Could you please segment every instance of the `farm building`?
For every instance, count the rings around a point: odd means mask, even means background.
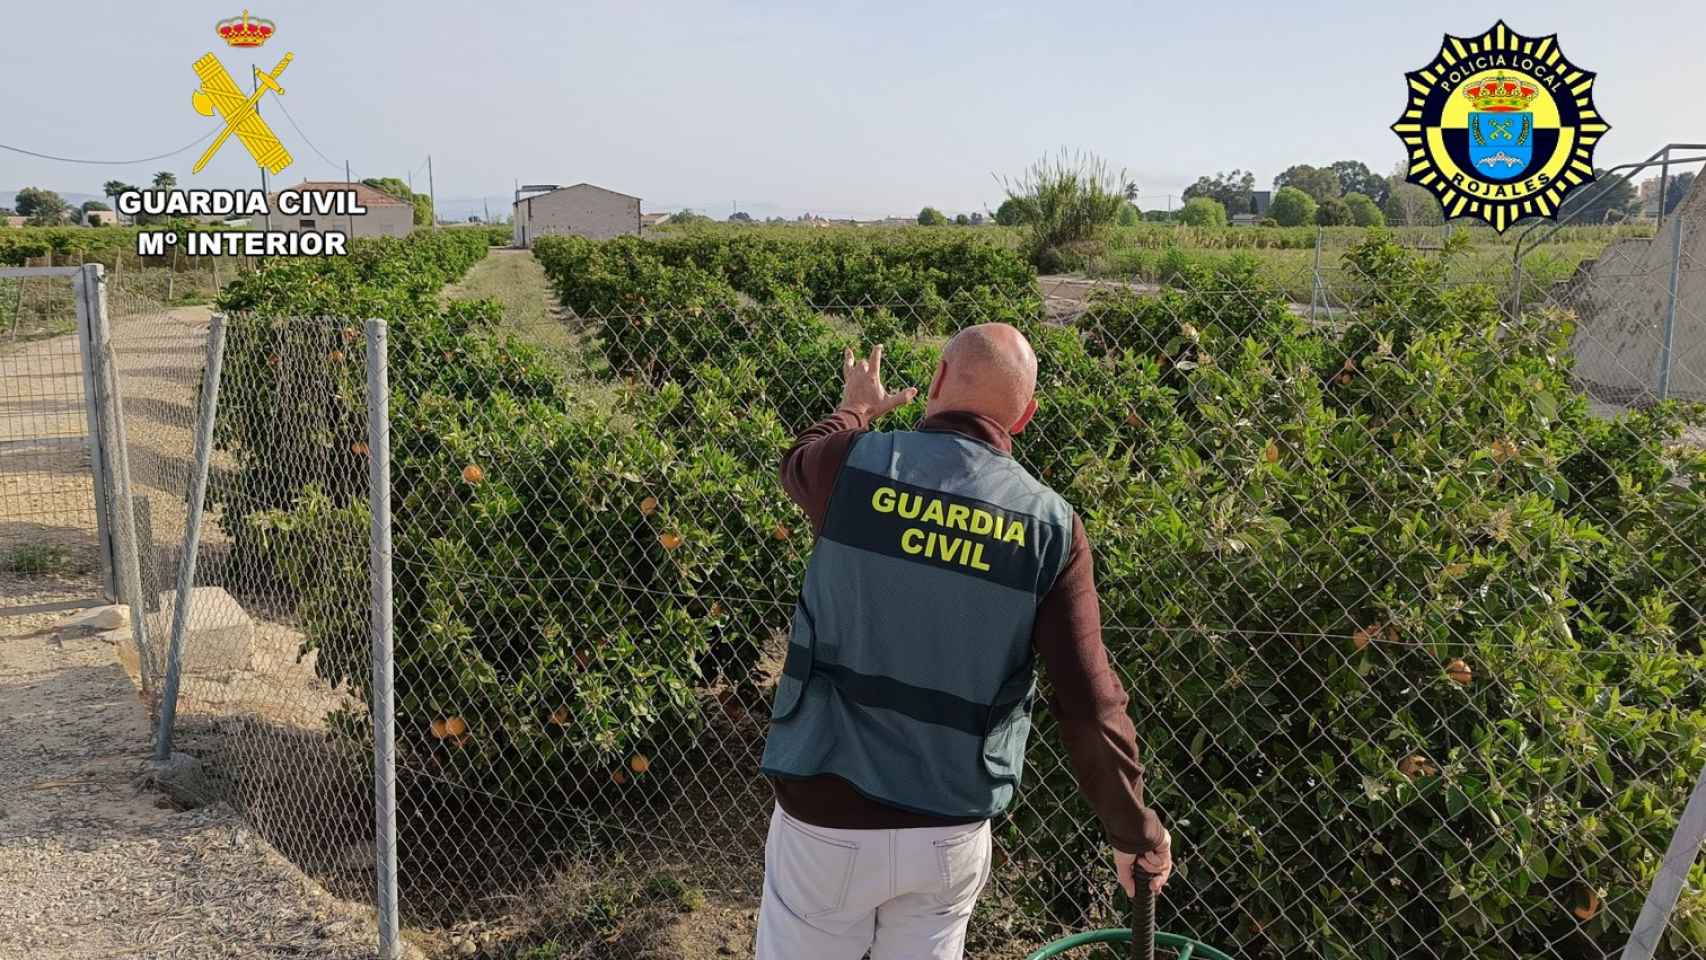
[[[412,232],[414,224],[414,208],[412,204],[365,184],[334,181],[305,181],[289,189],[301,193],[318,193],[355,189],[358,201],[367,211],[361,214],[321,214],[305,212],[298,215],[287,215],[278,210],[279,193],[269,194],[270,229],[277,231],[306,232],[342,232],[354,237],[406,236]]]
[[[528,247],[536,236],[559,234],[575,235],[595,239],[605,239],[621,235],[638,235],[641,230],[640,198],[585,183],[580,183],[517,199],[514,206],[514,239],[517,246]]]
[[[648,228],[660,226],[669,221],[673,214],[669,213],[652,213],[641,215],[641,224],[642,228]]]

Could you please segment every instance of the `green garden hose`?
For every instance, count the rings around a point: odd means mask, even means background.
[[[1135,960],[1154,960],[1156,946],[1173,950],[1176,960],[1233,960],[1228,954],[1193,939],[1181,935],[1156,931],[1154,919],[1154,895],[1148,888],[1148,878],[1140,873],[1136,876],[1137,894],[1131,899],[1132,927],[1086,931],[1056,940],[1029,955],[1026,960],[1049,960],[1077,947],[1100,943],[1131,943],[1131,956]]]

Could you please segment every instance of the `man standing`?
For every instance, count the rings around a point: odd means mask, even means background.
[[[795,615],[762,766],[777,796],[766,846],[765,880],[757,940],[758,960],[889,960],[962,957],[967,923],[992,866],[989,820],[1007,807],[1019,783],[1035,691],[1034,660],[1040,654],[1053,684],[1052,706],[1079,785],[1115,849],[1116,874],[1129,895],[1139,865],[1158,893],[1171,870],[1170,837],[1143,800],[1142,777],[1126,696],[1103,648],[1090,551],[1081,522],[1069,505],[1011,459],[1011,443],[1035,414],[1036,356],[1020,331],[1003,323],[964,328],[946,345],[928,392],[926,416],[916,432],[869,432],[874,420],[916,398],[915,387],[889,394],[881,385],[881,345],[864,361],[846,351],[841,407],[798,437],[781,464],[783,486],[810,517],[818,537]]]

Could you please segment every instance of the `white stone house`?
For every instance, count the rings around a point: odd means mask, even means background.
[[[308,232],[342,232],[352,237],[407,236],[414,228],[414,206],[408,201],[397,198],[365,184],[334,181],[306,181],[288,189],[301,193],[355,190],[358,201],[367,212],[359,214],[321,214],[309,211],[289,216],[279,211],[278,193],[269,195],[270,229],[277,231]],[[251,216],[251,227],[258,229],[266,226],[267,217]]]
[[[580,183],[521,198],[515,202],[513,221],[515,245],[528,248],[536,237],[550,235],[573,235],[597,240],[624,235],[639,235],[642,225],[640,198],[585,183]]]

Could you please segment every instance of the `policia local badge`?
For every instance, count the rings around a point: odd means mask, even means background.
[[[1533,39],[1514,32],[1501,21],[1479,37],[1445,36],[1441,49],[1430,64],[1407,74],[1409,101],[1402,116],[1390,127],[1404,143],[1409,159],[1407,181],[1429,189],[1440,199],[1446,218],[1477,216],[1501,232],[1522,217],[1554,217],[1568,193],[1593,181],[1593,149],[1609,128],[1593,104],[1592,90],[1596,75],[1571,63],[1558,48],[1556,34]]]

